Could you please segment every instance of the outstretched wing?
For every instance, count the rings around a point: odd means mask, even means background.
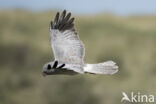
[[[71,13],[68,13],[66,16],[66,10],[64,10],[61,15],[62,16],[59,16],[59,12],[56,14],[54,22],[52,21],[51,20],[50,27],[50,35],[51,47],[52,47],[55,59],[62,63],[73,64],[83,64],[84,51],[84,47],[82,42],[79,38],[79,37],[76,32],[74,28],[74,22],[73,24],[74,18],[71,18],[70,20]]]

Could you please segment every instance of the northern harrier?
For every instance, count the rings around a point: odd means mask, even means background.
[[[58,11],[54,19],[55,20],[50,22],[50,38],[51,46],[53,50],[55,60],[44,65],[43,68],[43,72],[42,70],[43,75],[53,75],[60,74],[71,75],[88,73],[97,74],[111,74],[111,75],[117,72],[118,71],[118,67],[115,62],[111,61],[108,61],[96,64],[85,64],[83,60],[85,54],[85,50],[84,46],[77,33],[74,27],[74,18],[69,18],[71,17],[71,13],[66,13],[66,10],[64,10],[61,15],[60,17]]]

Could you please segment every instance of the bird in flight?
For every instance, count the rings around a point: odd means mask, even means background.
[[[111,61],[102,62],[97,64],[88,64],[84,63],[83,59],[85,54],[85,50],[84,46],[77,33],[74,26],[74,20],[73,16],[71,19],[71,13],[66,13],[66,10],[64,10],[61,14],[61,16],[58,11],[57,13],[54,20],[50,22],[50,38],[51,46],[53,51],[54,57],[55,58],[54,61],[49,62],[44,65],[43,68],[42,74],[45,76],[46,75],[62,75],[60,74],[67,75],[72,75],[89,73],[92,74],[109,74],[111,75],[116,73],[117,71],[118,73],[118,67],[115,62]]]

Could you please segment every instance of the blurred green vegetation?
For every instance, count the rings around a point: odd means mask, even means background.
[[[156,95],[156,47],[155,49],[156,41],[156,16],[134,16],[122,17],[109,14],[100,14],[89,16],[84,16],[72,15],[76,17],[75,26],[81,39],[84,43],[86,48],[86,54],[85,61],[89,63],[97,63],[102,61],[111,60],[116,61],[119,66],[119,72],[113,76],[107,75],[82,75],[70,76],[58,75],[43,77],[41,74],[42,66],[47,62],[53,60],[53,56],[49,40],[49,21],[54,19],[55,12],[51,11],[43,12],[30,12],[22,10],[16,10],[12,11],[0,11],[0,104],[121,104],[122,91],[127,93],[132,91],[144,94],[152,94]]]

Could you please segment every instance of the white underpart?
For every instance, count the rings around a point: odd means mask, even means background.
[[[95,64],[86,64],[85,68],[84,66],[84,71],[89,73],[102,74],[110,74],[111,75],[116,73],[117,71],[118,73],[118,67],[115,62],[111,61],[106,61],[106,62]]]
[[[82,65],[78,64],[66,64],[64,68],[66,68],[68,70],[72,70],[78,73],[82,74],[87,73],[102,74],[107,74],[111,75],[116,73],[117,71],[118,73],[118,67],[115,62],[111,61],[106,61],[106,62],[95,64],[86,64]]]
[[[64,69],[65,68],[68,70],[72,70],[78,73],[83,74],[84,73],[84,69],[82,65],[78,64],[65,64],[65,65]]]

